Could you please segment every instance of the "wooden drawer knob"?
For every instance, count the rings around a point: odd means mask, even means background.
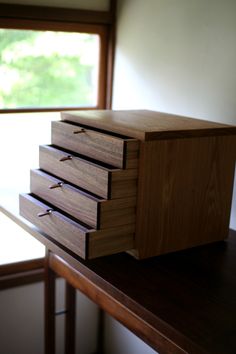
[[[75,134],[85,133],[85,129],[83,128],[79,129],[81,130],[77,130],[72,133]]]
[[[38,217],[42,217],[48,215],[50,215],[53,211],[53,209],[48,209],[44,212],[40,213],[37,214]]]
[[[70,155],[63,157],[58,161],[62,162],[67,160],[71,160],[72,158],[72,156]]]

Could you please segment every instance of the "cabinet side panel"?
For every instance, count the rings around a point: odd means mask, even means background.
[[[141,144],[140,153],[139,179],[137,208],[136,247],[134,254],[139,258],[144,258],[216,241],[227,238],[231,205],[236,152],[236,136],[219,136],[213,137],[189,138],[146,142]]]

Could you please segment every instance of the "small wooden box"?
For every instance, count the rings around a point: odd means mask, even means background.
[[[40,171],[31,171],[31,194],[40,198],[39,202],[31,197],[21,196],[21,214],[41,228],[58,242],[84,258],[92,258],[121,251],[127,251],[137,258],[141,259],[225,239],[228,233],[233,188],[236,154],[236,127],[195,119],[151,111],[93,111],[62,112],[62,121],[52,123],[52,146],[40,147]],[[54,217],[49,215],[45,222],[34,214],[46,208],[48,204],[55,207]],[[50,189],[51,183],[62,188],[55,191]],[[76,240],[77,234],[82,239],[80,243]],[[63,225],[59,224],[63,219]]]
[[[135,240],[133,253],[136,257],[141,259],[225,239],[228,233],[233,188],[236,154],[236,127],[195,119],[151,111],[86,111],[82,112],[71,112],[62,113],[62,119],[80,124],[84,124],[96,128],[123,134],[136,139],[140,140],[136,225]]]

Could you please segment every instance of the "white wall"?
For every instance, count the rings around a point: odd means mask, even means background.
[[[230,0],[130,0],[119,0],[118,27],[114,88],[114,108],[131,108],[136,107],[153,109],[212,120],[223,121],[236,124],[236,72],[235,68],[236,58],[236,43],[235,39],[236,31],[236,0]]]
[[[1,313],[0,332],[0,354],[44,354],[44,295],[43,282],[29,285],[14,288],[0,291],[0,309]],[[76,315],[77,321],[76,334],[76,352],[83,354],[90,354],[95,352],[97,340],[97,332],[98,310],[97,306],[81,293],[77,291],[77,300]],[[56,317],[56,328],[57,332],[56,349],[56,354],[64,354],[64,315]],[[57,279],[57,294],[56,309],[60,310],[64,308],[64,281],[61,279]]]
[[[17,4],[45,6],[59,7],[70,8],[84,9],[91,10],[96,10],[105,11],[109,9],[109,0],[57,0],[8,0],[3,2],[11,4]]]
[[[43,291],[42,282],[28,286],[24,286],[0,291],[0,308],[1,312],[0,335],[0,353],[5,354],[43,354]]]
[[[109,354],[155,354],[156,352],[150,347],[126,328],[109,316],[107,314],[105,317],[105,340],[104,353]]]

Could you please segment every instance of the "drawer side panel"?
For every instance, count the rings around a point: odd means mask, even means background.
[[[111,254],[113,254],[124,251],[131,250],[134,246],[134,239],[135,225],[126,225],[121,227],[107,230],[103,230],[92,233],[90,233],[88,251],[88,257],[89,259]]]

